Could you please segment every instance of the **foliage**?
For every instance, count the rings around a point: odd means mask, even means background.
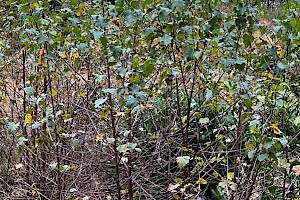
[[[298,171],[299,165],[300,104],[299,99],[299,48],[300,42],[299,1],[288,1],[277,6],[280,15],[273,16],[270,22],[263,21],[265,5],[263,0],[253,4],[246,1],[201,0],[191,1],[178,0],[170,1],[153,0],[137,1],[57,0],[43,1],[10,0],[1,3],[0,64],[0,121],[2,125],[0,145],[1,157],[0,170],[0,181],[4,187],[0,187],[2,198],[12,198],[76,199],[193,199],[206,196],[213,199],[273,199],[300,198]]]

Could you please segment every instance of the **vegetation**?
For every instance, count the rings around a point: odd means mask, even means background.
[[[300,198],[300,153],[299,149],[300,121],[300,66],[300,41],[299,0],[280,1],[202,0],[189,1],[181,0],[166,1],[158,0],[130,1],[72,0],[9,0],[0,2],[0,71],[0,199],[7,199],[165,199],[295,199]]]

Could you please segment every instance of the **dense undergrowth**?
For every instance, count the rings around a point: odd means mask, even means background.
[[[1,3],[0,62],[0,199],[7,199],[224,199],[300,199],[300,164],[299,140],[300,128],[300,85],[299,48],[300,40],[299,1],[286,1],[271,8],[260,2],[206,0],[186,1],[182,0],[166,1],[159,0],[131,1],[84,1],[74,0],[54,1],[36,1],[11,0]]]

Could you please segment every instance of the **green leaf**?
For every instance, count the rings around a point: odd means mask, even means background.
[[[149,75],[153,75],[152,74],[155,69],[154,65],[151,63],[151,60],[147,60],[143,65],[143,71],[146,77],[151,76]]]
[[[184,168],[189,162],[190,158],[190,156],[183,156],[181,157],[177,157],[176,160],[177,163],[180,168]]]
[[[110,51],[111,51],[114,58],[117,59],[122,55],[122,47],[120,46],[110,46]]]
[[[243,101],[247,108],[251,108],[252,103],[250,99],[243,99]]]
[[[235,63],[239,65],[246,64],[247,62],[245,58],[240,57],[236,59],[235,62]]]
[[[199,51],[195,51],[193,54],[193,57],[197,59],[200,58],[201,54]]]
[[[134,96],[130,95],[128,97],[127,95],[126,102],[126,107],[133,107],[137,105],[138,101]]]
[[[105,37],[100,37],[101,44],[105,47],[107,47],[108,41],[109,40]]]
[[[95,41],[99,41],[98,40],[102,35],[103,33],[100,31],[94,31],[93,34]]]
[[[186,6],[185,1],[181,0],[174,0],[172,1],[173,7],[177,7],[181,8]]]
[[[162,21],[164,21],[166,17],[170,14],[172,10],[166,7],[161,7],[161,9],[159,13],[159,19]]]
[[[118,90],[113,88],[109,88],[107,89],[103,89],[101,90],[105,93],[115,94],[115,96],[118,92]]]
[[[107,23],[104,19],[103,17],[99,17],[97,23],[97,25],[101,27],[105,27],[107,24]]]
[[[276,150],[280,150],[282,147],[281,143],[277,141],[277,142],[274,143],[274,148],[275,146]]]
[[[71,146],[74,147],[80,144],[80,143],[79,139],[75,138],[71,138],[70,143]]]
[[[131,10],[125,10],[123,13],[124,16],[128,24],[132,23],[137,21],[137,17],[134,15],[133,14]]]
[[[123,135],[125,135],[123,136],[127,138],[130,133],[130,131],[126,130],[127,131],[124,131]]]
[[[95,108],[101,107],[99,106],[102,105],[104,103],[106,103],[104,102],[108,99],[106,98],[102,99],[97,99],[95,102]]]
[[[115,138],[106,138],[107,142],[111,144],[115,142]]]
[[[282,61],[277,64],[278,68],[283,70],[284,69],[288,68],[289,66],[287,62],[288,61],[283,61],[285,60]]]
[[[77,38],[81,38],[81,30],[77,27],[75,27],[74,26],[73,31],[75,34]]]
[[[254,150],[250,151],[248,153],[248,157],[251,161],[253,159],[256,151]]]
[[[177,76],[179,74],[179,70],[178,67],[174,67],[173,69],[172,67],[171,73],[173,76]]]
[[[73,138],[78,134],[76,133],[72,133],[68,134],[66,133],[62,133],[62,135],[66,138]]]
[[[265,160],[267,158],[267,154],[261,154],[258,156],[258,160],[261,161]]]
[[[221,60],[222,64],[226,67],[232,64],[234,61],[233,59],[227,58],[222,57]]]
[[[245,104],[247,108],[251,108],[252,103],[249,96],[247,95],[240,95],[241,99],[242,99],[244,104]],[[248,86],[247,84],[243,84],[242,83],[241,88],[246,88],[247,90]]]
[[[105,75],[93,74],[96,78],[97,81],[101,83],[104,79],[106,76]]]
[[[32,87],[26,87],[25,89],[24,87],[24,92],[29,96],[33,96],[35,91],[34,92],[34,88]]]
[[[195,58],[194,55],[194,51],[192,49],[188,48],[187,48],[185,52],[185,56],[188,61],[193,60]]]
[[[139,106],[135,106],[132,110],[133,115],[134,114],[138,112],[140,112],[144,110],[144,106],[142,105],[137,105]]]
[[[67,113],[62,115],[62,120],[63,118],[64,122],[68,122],[72,120],[72,115]]]
[[[47,42],[47,38],[42,34],[39,34],[38,36],[38,40],[37,40],[39,45],[40,44],[41,44],[45,42],[46,40]]]
[[[294,123],[297,127],[300,123],[300,116],[299,116],[295,118]]]
[[[166,44],[166,46],[170,44],[172,40],[172,37],[168,35],[164,35],[166,36],[160,37],[160,41],[164,43],[165,46]]]
[[[16,138],[19,146],[20,145],[24,145],[25,142],[29,140],[27,139],[23,136],[18,136]]]
[[[65,172],[69,170],[70,168],[70,166],[68,165],[63,165],[59,167],[60,172],[64,173]]]
[[[77,45],[77,48],[82,52],[87,52],[89,49],[89,45],[86,43],[81,43]]]
[[[208,123],[210,121],[209,118],[205,117],[207,118],[201,118],[199,119],[199,123],[204,124]]]
[[[126,153],[128,150],[127,145],[125,144],[121,145],[120,144],[117,148],[117,151],[121,153]]]
[[[4,56],[1,52],[0,54],[0,61],[3,61],[4,60]]]
[[[254,41],[254,37],[253,36],[248,34],[244,34],[243,37],[243,41],[246,46],[251,46],[252,42]]]
[[[8,131],[11,132],[15,132],[19,126],[19,123],[9,122],[8,125]]]
[[[264,146],[268,149],[272,147],[274,143],[273,141],[269,141],[265,143]]]
[[[130,151],[136,149],[134,148],[138,145],[135,143],[127,143],[127,147],[129,151],[130,149]]]
[[[142,1],[143,3],[142,2],[143,7],[144,7],[148,5],[151,5],[153,1],[154,0],[144,0]]]
[[[213,94],[211,90],[208,90],[205,97],[206,99],[206,101],[210,99],[211,98]]]
[[[54,163],[50,163],[49,166],[51,170],[57,169],[56,168],[58,164],[57,162],[52,162]]]
[[[280,138],[274,138],[274,140],[276,140],[280,142],[282,146],[286,146],[288,143],[288,139],[287,141],[286,137],[282,137]]]

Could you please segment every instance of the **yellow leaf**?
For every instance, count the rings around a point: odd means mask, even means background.
[[[37,61],[38,63],[42,65],[42,56],[38,56]]]
[[[32,118],[31,114],[26,114],[25,117],[25,121],[27,124],[31,124],[32,122]]]
[[[219,186],[223,188],[226,188],[228,183],[228,180],[223,180],[223,181],[218,183],[218,187]]]
[[[207,184],[207,181],[205,179],[201,178],[197,180],[196,183],[196,184],[200,184],[205,185]]]
[[[185,123],[187,119],[187,116],[183,116],[181,119],[183,124],[184,123]]]
[[[66,94],[66,95],[70,97],[72,96],[72,93],[69,91],[68,91],[64,93]]]
[[[123,117],[124,119],[125,113],[124,112],[117,112],[116,115],[113,115],[122,119]]]
[[[247,62],[247,66],[250,66],[251,65],[251,61],[249,59]]]
[[[51,90],[51,95],[49,96],[53,96],[52,97],[57,95],[57,90],[53,88]]]
[[[77,16],[81,16],[85,10],[87,6],[86,4],[82,3],[80,3],[78,7],[77,12],[76,11]]]
[[[235,101],[232,99],[227,99],[227,101],[229,105],[233,105]]]
[[[237,184],[233,182],[229,182],[230,184],[230,189],[234,191],[238,190],[237,189]]]
[[[279,58],[282,58],[284,55],[284,49],[280,47],[277,49],[277,54]]]
[[[159,44],[159,42],[160,42],[158,38],[155,38],[155,40],[154,38],[152,42],[153,46],[157,46],[155,45]]]
[[[281,132],[278,127],[278,123],[274,122],[272,122],[272,124],[273,130],[275,134],[280,135],[280,131]]]
[[[189,183],[184,185],[184,189],[187,189],[192,185]]]
[[[58,55],[62,58],[67,58],[67,54],[64,52],[58,52]]]
[[[8,101],[8,99],[7,98],[3,98],[2,100],[1,98],[1,103],[7,103]]]
[[[156,92],[152,92],[152,97],[157,97],[158,95],[158,93]]]
[[[283,42],[281,40],[280,42],[280,46],[283,50],[285,47],[285,46]]]
[[[204,49],[204,43],[200,42],[202,43],[199,43],[198,48],[200,49]]]
[[[38,190],[39,189],[33,189],[32,191],[32,195],[33,197],[37,196]]]
[[[214,177],[218,177],[221,176],[219,173],[215,172],[213,173]]]
[[[75,164],[71,164],[70,166],[70,170],[76,170],[78,166]]]
[[[128,192],[125,190],[121,190],[121,192],[120,190],[121,194],[126,194]]]
[[[177,183],[182,184],[183,182],[184,181],[180,178],[176,178],[175,181]]]
[[[71,51],[70,56],[73,60],[74,59],[79,58],[79,54],[77,50],[76,52],[72,53]]]
[[[228,172],[227,176],[229,177],[227,178],[234,179],[234,172]]]
[[[267,76],[269,79],[272,79],[273,77],[272,73],[268,73]]]
[[[44,67],[48,66],[47,62],[43,61],[42,64],[43,68]]]
[[[35,8],[39,8],[40,7],[39,3],[36,2],[34,3],[30,6],[34,9]]]
[[[86,74],[87,73],[86,69],[82,69],[80,72],[80,74]]]
[[[73,57],[74,59],[79,58],[79,54],[77,50],[73,55]]]
[[[79,97],[83,97],[83,98],[87,96],[87,92],[85,92],[87,91],[83,92],[78,95]]]
[[[208,162],[213,163],[216,161],[217,161],[217,159],[215,155],[214,157]]]
[[[104,134],[97,134],[96,137],[96,141],[102,141],[104,138]]]
[[[235,71],[233,69],[229,75],[229,79],[232,79],[234,77],[235,73]]]
[[[45,64],[43,61],[43,56],[46,54],[46,50],[44,49],[40,49],[39,51],[37,60],[40,65],[44,66]]]

